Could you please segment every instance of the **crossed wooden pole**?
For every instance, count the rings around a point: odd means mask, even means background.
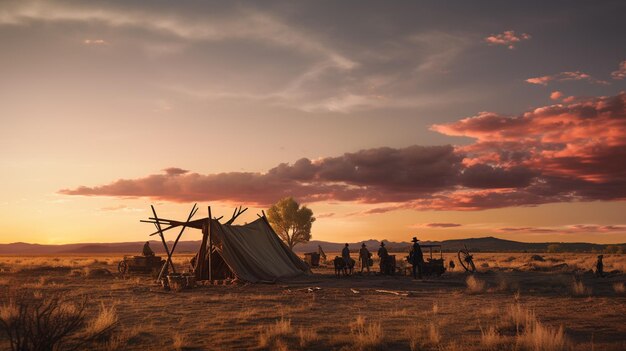
[[[197,204],[194,204],[186,221],[183,222],[161,218],[159,218],[153,205],[150,206],[154,217],[148,217],[148,220],[140,220],[140,222],[153,223],[158,231],[149,234],[150,236],[159,235],[167,256],[166,262],[162,267],[157,278],[157,282],[161,281],[169,266],[174,274],[176,273],[172,258],[177,245],[186,228],[190,227],[200,229],[202,229],[203,236],[202,243],[199,250],[194,271],[196,278],[200,280],[208,275],[208,279],[212,281],[212,266],[211,264],[213,248],[212,231],[212,220],[219,221],[222,217],[216,218],[212,218],[211,207],[208,205],[208,217],[203,219],[191,221],[198,210]],[[180,226],[181,228],[170,250],[165,239],[164,232]],[[240,207],[234,209],[232,217],[224,225],[229,225],[233,223],[237,217],[238,217],[248,209]],[[169,226],[163,228],[160,224],[165,224]],[[204,261],[206,256],[208,262]],[[207,243],[208,245],[208,256],[207,253]]]

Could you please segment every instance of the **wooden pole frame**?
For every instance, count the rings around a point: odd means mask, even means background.
[[[195,214],[197,212],[198,208],[196,208],[197,204],[194,204],[185,224],[182,227],[178,235],[175,240],[170,252],[169,251],[166,263],[166,264],[163,265],[157,279],[157,282],[161,280],[167,266],[170,265],[173,267],[172,257],[173,255],[178,242],[186,228],[186,226],[190,221]]]
[[[213,283],[212,264],[213,243],[212,242],[212,217],[211,208],[212,207],[208,206],[208,241],[209,245],[208,254],[208,277],[210,282]]]
[[[151,205],[151,208],[154,216],[157,220],[158,221],[154,224],[157,228],[163,245],[168,257],[170,256],[170,251],[164,237],[162,229],[155,210],[153,205]],[[172,272],[175,273],[175,269],[171,261],[170,260],[170,265],[172,269]]]

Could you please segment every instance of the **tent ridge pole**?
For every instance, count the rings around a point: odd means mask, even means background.
[[[209,244],[208,257],[208,277],[210,282],[213,283],[212,266],[212,254],[213,250],[212,235],[212,227],[211,223],[212,219],[211,208],[212,207],[208,206],[208,240]]]

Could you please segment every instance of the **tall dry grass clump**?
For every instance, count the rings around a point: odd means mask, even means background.
[[[104,336],[109,335],[112,330],[116,325],[118,321],[116,310],[114,306],[107,307],[102,303],[100,307],[99,313],[92,320],[88,322],[85,331],[86,335],[100,335]]]
[[[371,349],[375,349],[379,348],[383,341],[384,337],[382,326],[380,322],[366,323],[366,318],[360,315],[359,314],[351,327],[352,340],[353,340],[356,347],[361,350]]]
[[[291,334],[293,329],[290,319],[284,319],[282,316],[281,319],[277,320],[274,324],[264,327],[259,335],[259,347],[267,347],[280,341],[280,336],[285,336]]]
[[[505,318],[514,325],[518,333],[527,324],[536,319],[534,312],[523,307],[520,303],[516,303],[508,306],[506,311]]]
[[[558,328],[552,328],[535,319],[525,326],[524,332],[517,335],[517,345],[529,350],[538,351],[559,351],[565,349],[567,343],[563,328],[562,326]]]
[[[439,304],[436,302],[434,302],[432,308],[432,310],[433,314],[437,314],[439,311]]]
[[[184,347],[186,343],[186,339],[184,335],[177,332],[173,335],[172,340],[172,345],[173,349],[177,351],[181,351]]]
[[[534,312],[517,303],[510,305],[507,309],[506,318],[516,326],[516,349],[538,351],[551,351],[564,350],[568,343],[563,327],[555,328],[545,325],[538,320]],[[495,335],[485,335],[486,339],[490,339],[495,338]]]
[[[300,327],[299,330],[298,334],[299,338],[299,346],[302,348],[306,348],[319,339],[318,332],[314,329],[308,328],[304,328]]]
[[[500,334],[495,326],[491,326],[483,330],[481,327],[481,343],[486,349],[493,350],[499,350],[501,345],[503,345],[505,341],[503,336]]]
[[[572,294],[575,296],[586,296],[591,294],[591,289],[584,285],[585,284],[581,281],[574,281],[572,284]]]
[[[484,292],[486,287],[486,283],[483,281],[477,278],[473,275],[471,275],[466,279],[466,283],[468,292],[473,293],[479,293]]]
[[[438,345],[441,341],[441,334],[438,326],[433,322],[432,321],[429,325],[428,330],[428,339],[432,345]]]
[[[406,330],[408,337],[410,351],[413,351],[436,348],[437,349],[441,349],[441,345],[442,337],[439,325],[432,321],[427,324],[429,325],[419,324],[414,324],[409,326]]]
[[[105,309],[94,320],[87,320],[85,313],[86,299],[79,303],[75,303],[57,296],[46,299],[39,299],[26,296],[17,296],[0,306],[0,331],[5,333],[12,351],[33,350],[74,350],[93,349],[97,345],[105,344],[113,333],[117,320],[114,309]]]

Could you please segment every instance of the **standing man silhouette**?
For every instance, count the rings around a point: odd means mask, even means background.
[[[343,266],[344,274],[346,274],[346,276],[351,262],[349,261],[351,260],[350,255],[349,244],[347,243],[346,242],[345,246],[342,251],[342,256],[344,263],[344,268]]]
[[[422,275],[423,255],[421,248],[418,242],[419,240],[414,236],[412,240],[413,244],[412,249],[409,257],[412,265],[412,273],[414,279],[422,279]]]
[[[389,261],[389,255],[387,250],[385,247],[385,243],[381,241],[377,254],[380,259],[380,273],[383,274],[389,274],[390,269],[388,259]]]
[[[371,255],[369,251],[366,247],[366,243],[363,243],[361,248],[359,252],[359,259],[361,263],[361,273],[363,273],[364,268],[366,268],[369,275],[370,272],[369,265],[369,260]]]

